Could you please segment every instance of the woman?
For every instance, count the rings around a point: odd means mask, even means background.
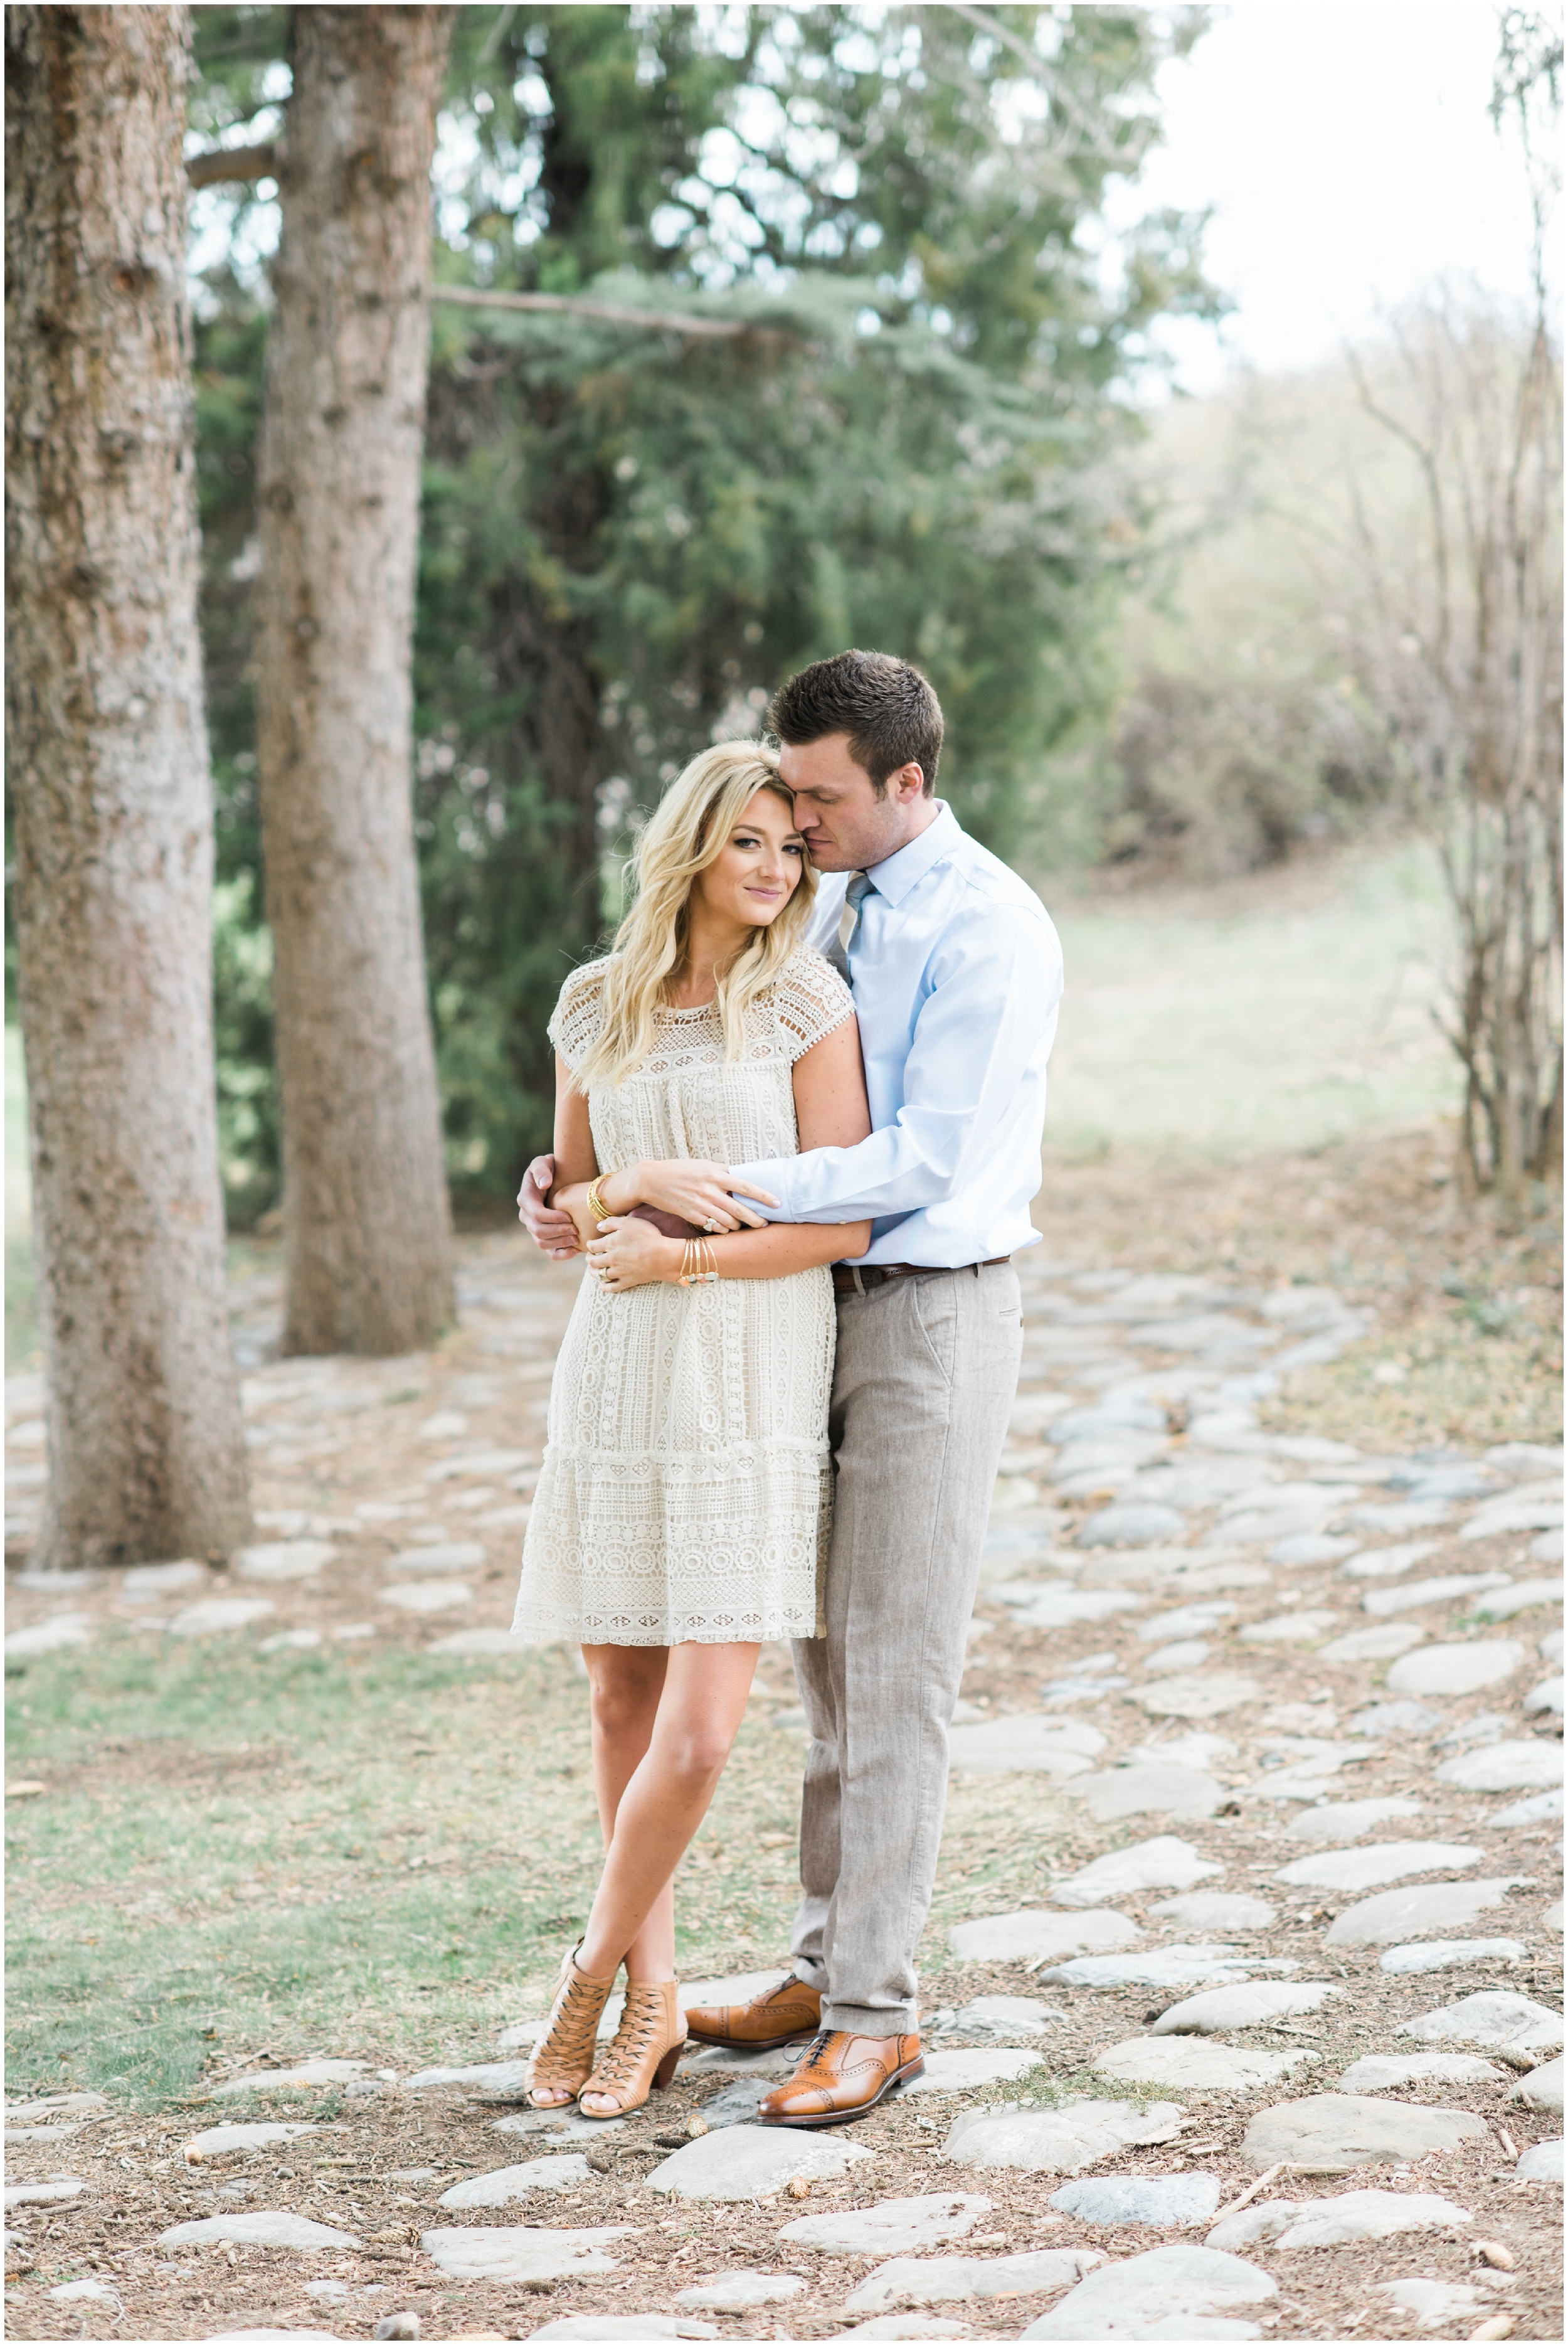
[[[824,1633],[820,1593],[832,1503],[826,1424],[835,1334],[829,1264],[865,1251],[871,1225],[770,1225],[732,1196],[727,1163],[860,1141],[871,1127],[850,993],[826,961],[800,942],[816,883],[773,757],[754,743],[731,741],[700,755],[672,786],[639,844],[636,899],[610,954],[568,979],[549,1030],[559,1054],[553,1203],[571,1213],[589,1261],[552,1383],[546,1454],[525,1546],[514,1631],[530,1641],[580,1640],[590,1679],[592,1753],[606,1859],[582,1943],[563,1961],[561,1988],[531,2074],[531,2101],[607,2119],[625,2114],[670,2080],[684,2041],[674,1974],[673,1874],[706,1811],[741,1721],[762,1640]],[[623,1961],[629,1984],[619,2030],[595,2066],[596,2027]]]

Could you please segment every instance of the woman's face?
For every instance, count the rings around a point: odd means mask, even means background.
[[[789,801],[768,788],[758,789],[732,829],[718,858],[699,875],[692,892],[710,914],[746,928],[769,926],[787,904],[801,881],[806,851]]]

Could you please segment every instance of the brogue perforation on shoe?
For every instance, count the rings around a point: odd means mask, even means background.
[[[812,2128],[852,2120],[867,2113],[898,2085],[923,2073],[924,2063],[918,2034],[875,2038],[845,2031],[823,2029],[814,2037],[796,2073],[761,2101],[757,2112],[758,2124]]]

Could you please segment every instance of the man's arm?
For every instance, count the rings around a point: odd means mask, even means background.
[[[1054,1034],[1062,988],[1062,959],[1049,923],[1019,908],[986,905],[948,931],[936,955],[933,989],[919,1011],[905,1073],[905,1101],[895,1122],[852,1148],[821,1148],[794,1158],[735,1166],[736,1177],[774,1192],[780,1201],[774,1218],[800,1222],[893,1216],[942,1203],[956,1193],[986,1155],[993,1133],[1016,1101],[1018,1084],[1033,1065],[1043,1068]]]

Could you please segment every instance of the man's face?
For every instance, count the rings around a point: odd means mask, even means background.
[[[923,798],[923,777],[917,766],[906,766],[889,778],[885,793],[879,797],[869,775],[849,754],[847,735],[839,734],[800,746],[784,745],[779,760],[781,778],[794,796],[795,822],[816,870],[829,872],[865,869],[885,859],[905,843],[919,825],[914,809],[932,804]]]

